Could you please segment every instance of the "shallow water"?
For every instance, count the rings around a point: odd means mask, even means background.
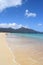
[[[21,65],[43,65],[43,34],[15,34],[17,33],[13,34],[15,33],[11,34],[9,33],[8,35],[7,33],[6,39],[8,43],[8,45],[11,49],[13,53],[16,58],[16,61]]]

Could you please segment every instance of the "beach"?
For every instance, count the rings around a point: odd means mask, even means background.
[[[6,37],[6,41],[8,42],[8,46],[12,49],[11,50],[13,53],[16,59],[16,63],[17,62],[21,65],[43,65],[43,41],[42,40],[40,41],[41,40],[31,38],[27,38],[23,36],[17,36],[13,34],[13,37],[12,34],[8,34]]]
[[[7,44],[6,37],[6,33],[0,33],[0,65],[20,65],[16,63],[13,53],[10,51],[10,49]]]
[[[0,0],[0,65],[43,65],[43,0]]]
[[[37,39],[27,38],[22,36],[21,38],[21,36],[19,37],[15,35],[12,36],[8,33],[0,33],[0,65],[43,65],[43,41],[35,40]]]

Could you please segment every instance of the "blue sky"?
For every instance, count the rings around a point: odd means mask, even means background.
[[[7,27],[18,28],[23,26],[26,27],[37,30],[38,31],[43,31],[43,0],[0,0],[0,27]]]

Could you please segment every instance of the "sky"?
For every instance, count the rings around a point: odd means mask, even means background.
[[[7,28],[9,27],[14,28],[19,28],[23,26],[24,27],[33,29],[39,31],[43,32],[43,0],[0,0],[0,29],[1,27],[5,28],[6,27]]]

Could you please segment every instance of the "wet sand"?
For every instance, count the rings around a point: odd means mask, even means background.
[[[19,37],[14,37],[10,38],[11,37],[7,38],[8,45],[11,49],[15,57],[17,62],[21,65],[43,65],[43,42],[38,40],[27,38],[21,37],[17,38]]]

